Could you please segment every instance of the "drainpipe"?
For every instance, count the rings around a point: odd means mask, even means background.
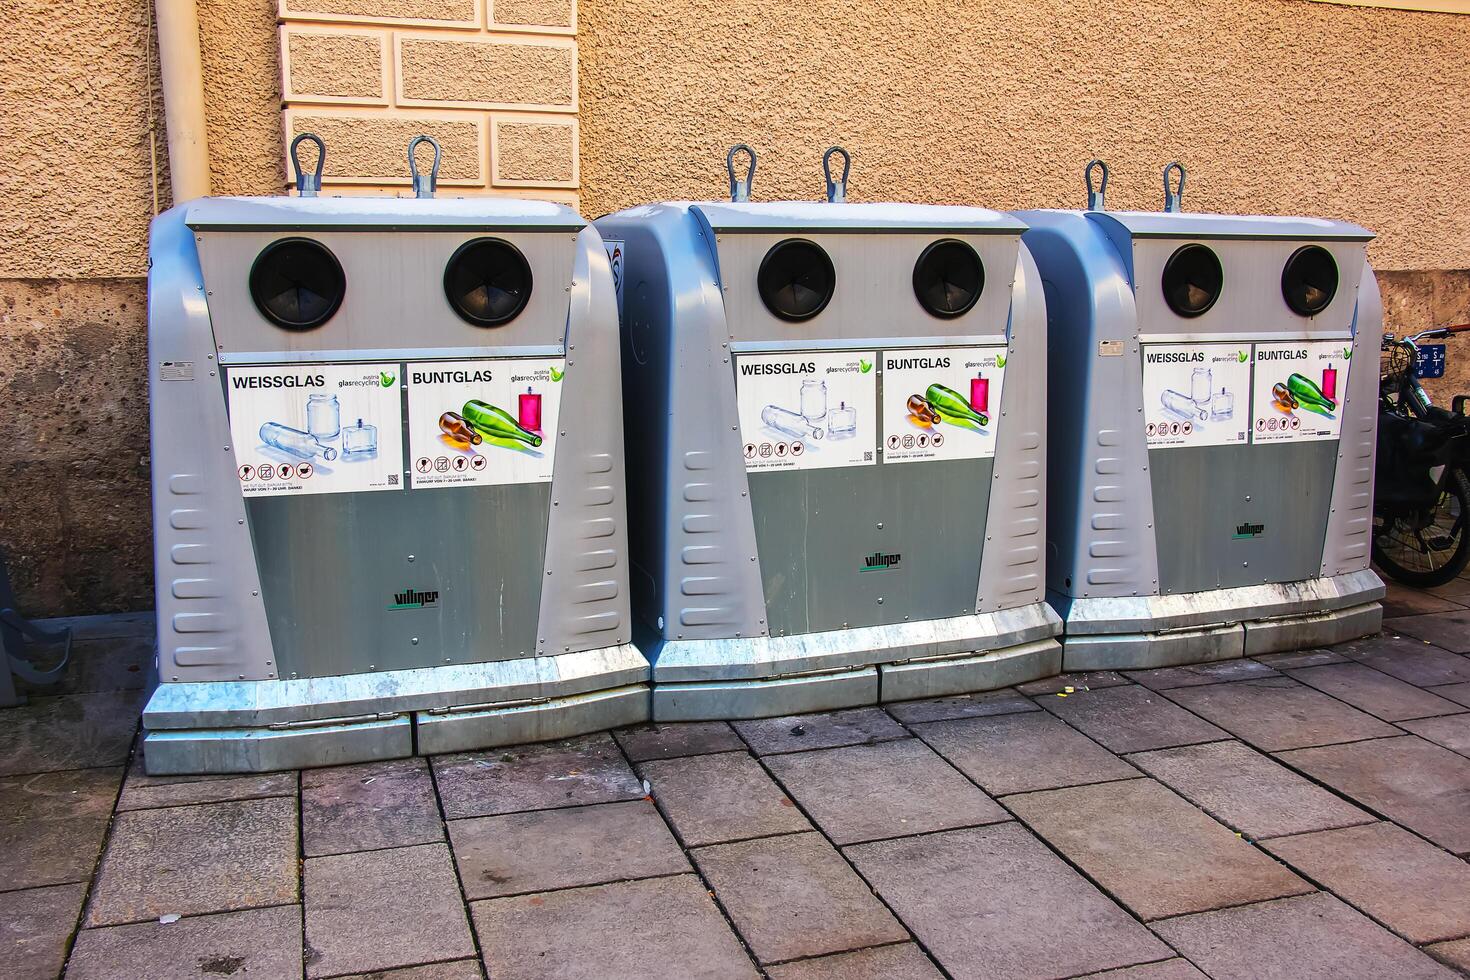
[[[194,0],[156,0],[155,7],[173,203],[177,205],[210,194],[210,173],[197,9]]]

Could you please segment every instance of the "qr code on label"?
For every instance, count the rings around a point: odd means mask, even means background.
[[[399,474],[388,474],[387,481],[389,486],[398,486],[400,482],[400,478]]]

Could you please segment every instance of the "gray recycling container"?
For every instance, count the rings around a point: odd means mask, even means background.
[[[1059,620],[1044,601],[1045,319],[1040,282],[1015,218],[985,209],[898,204],[742,202],[664,203],[630,209],[595,221],[614,254],[621,284],[634,607],[638,642],[653,664],[655,721],[748,718],[990,689],[1056,673]]]
[[[1024,211],[1016,215],[1030,226],[1023,239],[1042,271],[1050,320],[1048,590],[1065,623],[1064,667],[1070,670],[1166,666],[1315,646],[1373,633],[1380,626],[1383,585],[1369,567],[1381,302],[1365,250],[1372,233],[1349,223],[1309,218],[1182,213],[1165,171],[1166,211],[1157,213],[1103,211],[1100,189],[1086,211]]]
[[[160,684],[144,711],[147,766],[154,773],[254,771],[359,761],[542,739],[641,721],[648,713],[648,664],[630,641],[617,313],[609,262],[598,233],[564,205],[497,198],[458,199],[201,198],[157,217],[151,239],[149,358]]]

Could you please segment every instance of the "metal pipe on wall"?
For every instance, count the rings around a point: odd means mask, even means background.
[[[210,194],[210,170],[197,9],[194,0],[156,0],[155,7],[173,202],[177,204]]]

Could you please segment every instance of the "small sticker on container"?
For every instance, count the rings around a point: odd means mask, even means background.
[[[1117,357],[1122,356],[1125,352],[1125,345],[1123,341],[1113,340],[1102,340],[1098,342],[1098,356],[1103,357]]]
[[[195,379],[194,362],[190,361],[161,361],[159,367],[159,381],[191,381]]]

